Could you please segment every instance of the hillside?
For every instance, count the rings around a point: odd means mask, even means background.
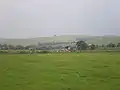
[[[1,37],[0,42],[0,44],[7,44],[20,45],[18,44],[22,45],[37,44],[38,42],[43,43],[59,42],[70,42],[78,40],[84,40],[88,43],[101,44],[107,44],[111,42],[113,43],[117,43],[120,42],[120,36],[93,36],[79,35],[62,35],[60,36],[46,37],[31,38],[29,39],[2,39]]]

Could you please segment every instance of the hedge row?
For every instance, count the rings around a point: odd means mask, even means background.
[[[23,51],[25,50],[20,51],[14,50],[10,51],[6,50],[0,50],[0,54],[28,54],[32,53],[30,54],[37,53],[42,53],[40,54],[44,53],[42,54],[47,53],[52,53],[49,51]]]

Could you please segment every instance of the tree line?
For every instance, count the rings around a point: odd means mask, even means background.
[[[48,44],[44,45],[46,44],[43,45],[39,44],[39,46],[35,45],[29,45],[25,46],[21,45],[16,45],[15,47],[15,45],[1,44],[0,45],[0,50],[28,50],[32,48],[32,49],[41,50],[46,50],[61,49],[66,49],[70,50],[68,49],[73,50],[73,49],[76,50],[87,50],[88,49],[93,50],[99,48],[104,48],[102,49],[109,48],[120,48],[120,43],[116,44],[112,43],[106,44],[108,45],[102,44],[103,45],[92,44],[88,44],[84,41],[77,41],[76,43],[75,41],[75,46],[72,46],[68,45],[64,46],[64,47],[59,45],[55,47],[51,45],[45,46]]]
[[[78,50],[84,50],[88,49],[93,50],[99,48],[105,48],[103,49],[108,48],[120,48],[120,43],[116,44],[112,43],[110,43],[106,45],[102,44],[103,45],[92,44],[88,44],[84,41],[79,41],[76,43],[77,49]]]

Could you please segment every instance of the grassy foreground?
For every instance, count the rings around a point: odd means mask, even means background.
[[[0,55],[0,90],[120,90],[120,53],[71,53],[67,54],[44,54],[24,55],[17,55],[13,54],[9,55]]]

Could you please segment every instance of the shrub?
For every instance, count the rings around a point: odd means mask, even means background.
[[[26,51],[19,51],[19,54],[28,54],[28,52]]]
[[[3,54],[5,54],[9,52],[5,50],[1,50],[0,53]]]
[[[49,51],[36,51],[36,53],[44,53],[42,54],[47,53],[52,53]]]

